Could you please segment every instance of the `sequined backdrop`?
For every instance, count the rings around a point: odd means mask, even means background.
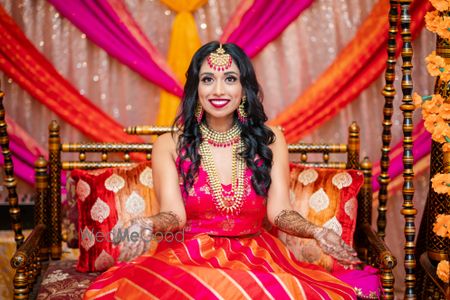
[[[45,0],[0,0],[0,2],[33,43],[54,65],[59,72],[93,102],[124,125],[153,124],[157,113],[160,90],[156,87],[111,57],[103,50],[89,41],[86,36],[65,19]],[[264,105],[269,117],[273,117],[293,101],[331,64],[339,52],[353,37],[359,26],[370,12],[376,0],[316,0],[303,14],[286,29],[280,37],[271,43],[252,60],[265,95]],[[354,119],[361,126],[362,143],[362,155],[368,155],[372,161],[378,160],[381,152],[381,128],[383,98],[380,93],[384,84],[384,78],[380,77],[352,103],[343,109],[332,119],[304,138],[303,141],[325,142],[330,141],[345,142],[347,137],[347,127]],[[25,92],[9,78],[1,74],[2,88],[6,93],[5,107],[8,114],[43,146],[47,144],[47,127],[50,120],[59,118]],[[157,0],[124,0],[129,9],[148,37],[161,53],[167,53],[174,13]],[[194,13],[202,41],[217,40],[219,36],[240,0],[217,1],[209,0],[208,4]],[[402,201],[401,193],[397,193],[389,200],[388,209],[387,242],[399,260],[396,270],[396,282],[397,292],[401,293],[403,280],[403,242],[403,218],[400,213]],[[413,75],[415,89],[422,94],[429,94],[433,86],[432,78],[425,71],[424,58],[434,47],[434,36],[424,29],[414,44]],[[428,178],[426,172],[416,177],[416,205],[419,211],[417,218],[417,229],[426,197]],[[397,108],[393,117],[393,145],[401,139],[402,114]],[[60,121],[62,135],[66,141],[85,139],[78,131]],[[400,85],[397,81],[398,95],[394,106],[398,108],[401,98]],[[401,69],[397,67],[397,77],[401,78]],[[416,113],[416,121],[420,116]]]

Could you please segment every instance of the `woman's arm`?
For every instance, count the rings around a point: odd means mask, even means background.
[[[153,216],[135,218],[125,225],[128,230],[128,235],[136,231],[138,238],[134,240],[126,239],[120,242],[121,252],[119,260],[126,261],[130,260],[148,250],[153,232],[174,232],[183,228],[186,221],[186,214],[179,185],[178,174],[175,161],[176,159],[176,142],[170,133],[159,136],[153,146],[152,153],[152,159],[153,181],[156,196],[160,203],[160,212]]]
[[[343,264],[352,264],[360,262],[356,255],[355,250],[343,242],[343,241],[334,231],[314,225],[308,221],[296,211],[292,209],[289,199],[289,156],[286,142],[281,131],[276,128],[272,128],[275,134],[276,141],[271,145],[273,156],[273,161],[271,173],[272,182],[268,194],[267,214],[269,221],[279,229],[289,234],[300,237],[316,239],[323,251],[334,257]]]

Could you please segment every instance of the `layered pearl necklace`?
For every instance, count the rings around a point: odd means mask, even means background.
[[[202,123],[200,129],[202,134],[203,140],[199,148],[202,159],[202,163],[208,177],[212,191],[212,194],[215,205],[218,210],[227,214],[239,214],[241,208],[243,204],[244,187],[245,161],[240,157],[239,153],[243,148],[243,144],[240,138],[241,131],[238,125],[236,124],[230,129],[223,133],[214,131]],[[225,147],[232,146],[232,193],[227,193],[223,190],[216,168],[211,150],[211,146],[220,147]]]

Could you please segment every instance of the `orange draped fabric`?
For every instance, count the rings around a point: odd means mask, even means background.
[[[122,126],[80,94],[68,81],[61,76],[53,66],[33,45],[2,7],[0,5],[0,40],[0,69],[9,76],[32,96],[52,110],[64,120],[92,139],[98,141],[106,141],[111,142],[116,141],[139,142],[143,141],[140,137],[127,135],[123,131]]]
[[[354,293],[351,287],[318,267],[295,260],[282,241],[264,231],[255,238],[215,237],[204,234],[199,234],[179,242],[161,242],[156,253],[150,251],[129,263],[119,263],[100,275],[84,295],[84,300],[93,299],[255,299],[354,299]]]
[[[346,47],[322,76],[279,115],[271,121],[272,124],[284,126],[287,142],[295,142],[318,126],[331,118],[342,108],[353,100],[371,83],[381,74],[384,69],[387,57],[386,46],[388,27],[387,17],[389,9],[389,1],[380,0],[374,7],[370,15],[359,29],[355,37]],[[412,20],[411,31],[414,38],[424,26],[423,17],[432,5],[427,1],[422,0],[413,2],[411,9]],[[396,43],[401,44],[399,36]]]
[[[168,0],[160,0],[177,13],[172,26],[172,30],[168,55],[168,63],[175,74],[177,79],[183,84],[185,83],[185,73],[189,66],[190,61],[196,50],[201,47],[201,42],[194,18],[192,13],[203,5],[207,3],[207,0],[186,0],[182,1]],[[161,93],[159,111],[157,119],[157,125],[167,126],[172,124],[176,116],[180,102],[180,98],[163,90]]]

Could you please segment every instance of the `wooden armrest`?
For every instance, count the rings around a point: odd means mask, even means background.
[[[40,224],[35,227],[31,233],[24,242],[15,253],[11,260],[11,265],[14,269],[23,268],[31,259],[33,254],[39,246],[44,236],[45,226],[46,225]]]
[[[437,268],[432,264],[426,252],[420,256],[420,263],[426,273],[432,280],[440,290],[446,297],[446,299],[450,299],[450,285],[440,280],[436,273]]]
[[[390,269],[392,270],[396,266],[397,262],[396,258],[391,252],[384,241],[378,236],[372,228],[370,224],[365,224],[361,226],[364,233],[367,238],[372,250],[376,253],[379,259],[382,268]]]

